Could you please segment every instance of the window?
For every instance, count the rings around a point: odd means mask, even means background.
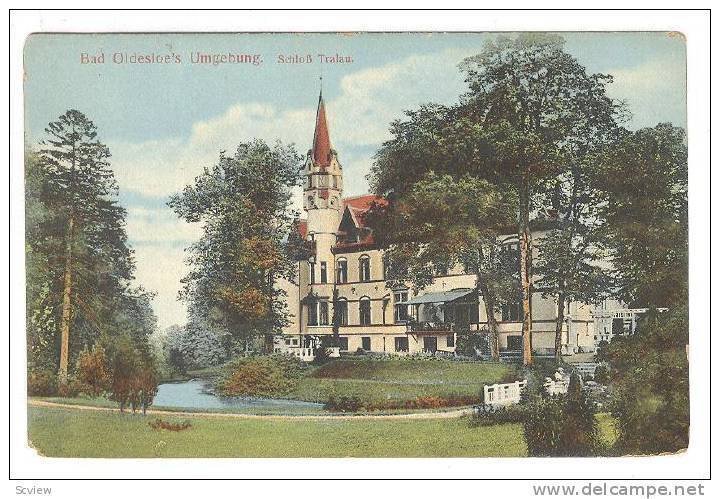
[[[424,351],[430,353],[435,353],[437,350],[437,338],[438,337],[434,336],[423,337],[423,343]]]
[[[337,283],[347,283],[348,278],[347,265],[347,260],[343,259],[339,259],[337,262],[336,275],[337,273],[336,280]]]
[[[368,297],[361,298],[359,303],[360,321],[360,325],[371,325],[371,302]]]
[[[327,283],[327,262],[320,262],[320,282],[323,283]]]
[[[523,302],[519,301],[514,303],[502,305],[502,320],[505,321],[519,322],[523,321],[523,312],[522,303]]]
[[[346,300],[338,300],[335,305],[336,319],[339,325],[344,326],[348,324],[348,304]]]
[[[366,351],[370,351],[371,349],[371,338],[366,336],[367,337],[361,337],[362,349]]]
[[[370,259],[368,255],[361,255],[359,262],[359,280],[362,282],[366,282],[370,281]]]
[[[312,260],[308,262],[309,267],[310,283],[311,284],[315,284],[315,264]]]
[[[308,311],[308,325],[311,326],[316,326],[318,322],[317,311],[317,303],[308,303],[307,307]]]
[[[398,352],[405,352],[409,351],[409,345],[408,338],[406,337],[396,337],[395,340],[395,351]]]
[[[291,340],[289,339],[285,339],[285,343],[288,347],[291,344]]]
[[[449,348],[451,348],[455,347],[455,340],[454,335],[448,335],[447,338],[446,346]]]
[[[296,339],[292,339],[292,345],[295,346],[299,345],[299,339],[295,338]]]
[[[348,337],[339,337],[339,347],[341,351],[348,351]]]
[[[328,302],[319,302],[319,321],[320,325],[329,325],[329,306]]]
[[[394,319],[395,323],[399,323],[404,322],[408,320],[408,305],[404,304],[408,299],[408,292],[406,291],[394,292]]]

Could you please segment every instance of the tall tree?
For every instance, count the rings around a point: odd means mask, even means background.
[[[95,125],[82,113],[76,110],[69,110],[45,129],[48,138],[42,142],[38,157],[43,179],[42,201],[54,214],[46,228],[50,235],[60,235],[63,249],[53,248],[49,256],[52,265],[60,256],[62,271],[62,290],[60,326],[59,380],[66,383],[71,343],[71,332],[74,321],[82,320],[89,321],[96,329],[98,311],[95,306],[102,297],[112,297],[122,290],[132,276],[133,265],[131,252],[127,246],[124,224],[125,210],[116,204],[117,186],[109,163],[110,151],[98,139]]]
[[[275,284],[279,278],[293,279],[295,267],[287,239],[298,215],[291,210],[291,189],[301,183],[301,161],[293,146],[286,146],[278,142],[272,148],[260,139],[240,144],[233,155],[221,154],[217,164],[196,178],[195,183],[172,197],[169,204],[180,217],[191,223],[201,222],[203,233],[199,241],[189,248],[191,271],[184,279],[183,295],[189,299],[194,309],[209,321],[221,325],[241,341],[279,331],[286,320],[285,303]]]
[[[668,124],[659,124],[655,127],[625,133],[616,141],[597,154],[594,161],[593,186],[598,194],[603,216],[606,220],[605,229],[615,276],[617,280],[617,297],[627,303],[641,307],[672,307],[686,304],[688,299],[688,179],[687,148],[684,130]]]
[[[532,322],[531,309],[533,256],[530,223],[532,213],[538,209],[536,198],[547,179],[557,176],[571,164],[588,134],[604,128],[612,122],[615,106],[605,93],[605,87],[611,78],[600,74],[588,74],[575,58],[563,50],[564,40],[558,35],[525,34],[514,38],[501,37],[489,42],[481,53],[464,60],[461,66],[470,89],[463,99],[464,120],[477,134],[476,142],[490,146],[485,167],[494,169],[498,178],[511,182],[518,192],[519,206],[517,223],[520,252],[520,274],[523,310],[523,363],[532,364]]]
[[[447,175],[438,176],[432,170],[396,199],[394,204],[373,209],[369,217],[378,243],[387,248],[385,255],[388,265],[386,276],[391,283],[402,284],[409,280],[419,289],[431,284],[438,268],[450,269],[458,265],[475,274],[478,296],[482,295],[487,318],[491,357],[499,360],[499,345],[497,321],[495,315],[498,302],[516,293],[516,281],[507,259],[502,259],[509,253],[500,251],[498,236],[512,221],[515,208],[515,200],[511,193],[498,191],[489,182],[468,176],[457,178]]]

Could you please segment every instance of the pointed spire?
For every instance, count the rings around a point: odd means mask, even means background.
[[[321,87],[316,118],[316,122],[312,150],[312,157],[315,164],[323,168],[329,166],[331,157],[331,145],[324,102],[322,95],[322,89]]]

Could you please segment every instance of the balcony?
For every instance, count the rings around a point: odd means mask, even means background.
[[[450,333],[455,331],[455,323],[449,322],[439,322],[410,321],[406,323],[407,328],[407,332],[412,333]]]

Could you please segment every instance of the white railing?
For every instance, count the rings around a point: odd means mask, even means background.
[[[485,385],[484,388],[484,396],[483,400],[486,405],[503,405],[516,404],[520,402],[522,391],[527,386],[527,380],[523,380],[512,383]]]

